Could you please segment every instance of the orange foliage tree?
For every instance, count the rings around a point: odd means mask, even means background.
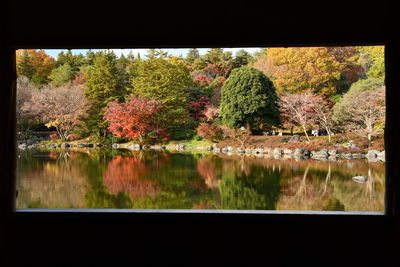
[[[29,61],[29,64],[32,69],[31,75],[29,75],[33,82],[39,84],[44,84],[49,81],[48,77],[53,69],[56,68],[57,64],[56,60],[52,57],[48,55],[42,50],[30,49],[25,50],[18,50],[16,54],[17,72],[19,74],[21,74],[22,68],[28,63],[25,61]]]

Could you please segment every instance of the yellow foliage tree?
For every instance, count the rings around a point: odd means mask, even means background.
[[[266,51],[265,62],[261,70],[272,79],[279,93],[287,93],[310,92],[318,94],[322,94],[328,96],[334,95],[337,91],[336,86],[340,79],[341,73],[346,68],[346,64],[337,60],[328,47],[292,47],[290,48],[270,48]]]
[[[48,82],[48,77],[53,69],[57,66],[56,60],[52,57],[48,55],[42,50],[30,49],[25,50],[18,50],[16,54],[17,73],[21,73],[21,68],[23,63],[26,58],[26,53],[29,58],[29,62],[33,70],[32,77],[30,77],[34,83],[43,84]]]

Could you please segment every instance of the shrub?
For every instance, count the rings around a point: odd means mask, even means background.
[[[223,130],[217,125],[216,124],[200,123],[196,130],[198,135],[202,136],[205,139],[212,142],[218,142],[223,140],[224,139],[223,135],[224,136]]]

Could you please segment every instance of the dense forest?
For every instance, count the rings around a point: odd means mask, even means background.
[[[310,130],[317,129],[331,140],[333,134],[354,133],[370,141],[376,136],[381,136],[384,128],[385,104],[385,93],[384,46],[379,46],[346,47],[316,47],[264,48],[253,54],[241,50],[234,55],[221,48],[213,48],[203,55],[194,47],[184,56],[172,56],[160,49],[149,49],[145,57],[132,53],[118,57],[112,50],[93,51],[89,50],[84,54],[75,54],[70,50],[60,53],[55,59],[40,49],[17,50],[17,125],[20,136],[26,136],[45,127],[53,131],[52,139],[66,141],[87,138],[105,143],[135,141],[139,143],[158,143],[170,140],[205,140],[211,142],[219,142],[231,137],[240,140],[243,136],[270,135],[280,132],[303,135],[306,141],[310,139]]]

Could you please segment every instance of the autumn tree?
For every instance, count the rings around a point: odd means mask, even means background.
[[[22,110],[27,115],[45,124],[48,128],[55,127],[59,136],[63,139],[68,140],[71,132],[75,126],[82,123],[82,119],[85,115],[86,99],[83,93],[83,87],[75,84],[69,84],[63,86],[54,88],[50,87],[45,87],[40,90],[33,91],[30,100],[23,105]]]
[[[193,83],[188,69],[182,59],[174,57],[168,57],[163,54],[156,54],[138,65],[136,77],[132,78],[132,88],[128,90],[132,95],[145,97],[158,101],[161,105],[161,109],[159,113],[159,120],[163,125],[163,127],[180,125],[188,119],[188,110],[187,112],[188,96],[187,89],[193,85]]]
[[[334,118],[343,124],[341,125],[347,130],[361,131],[366,133],[369,141],[371,141],[372,135],[375,131],[376,124],[379,122],[384,123],[385,113],[385,87],[383,86],[377,88],[371,88],[368,90],[351,90],[354,88],[350,88],[349,92],[345,94],[341,100],[334,106]]]
[[[361,46],[356,48],[359,52],[359,57],[358,59],[360,64],[364,69],[365,73],[366,73],[368,78],[378,78],[383,80],[385,77],[384,51],[384,46]]]
[[[16,109],[17,127],[19,131],[24,131],[29,125],[28,121],[24,118],[26,114],[25,114],[23,110],[23,105],[24,107],[25,103],[29,101],[33,92],[38,89],[30,83],[30,81],[27,77],[23,76],[18,76],[17,81],[16,102]]]
[[[90,131],[99,135],[100,136],[106,136],[107,122],[103,120],[104,110],[109,102],[114,101],[122,101],[126,93],[124,86],[124,83],[121,78],[119,70],[116,64],[116,55],[111,51],[102,51],[96,53],[93,65],[87,70],[85,86],[85,94],[89,102],[90,106],[88,110],[88,118],[86,119],[86,123]]]
[[[153,100],[148,100],[142,97],[132,97],[127,103],[119,103],[115,101],[108,103],[108,106],[105,112],[104,119],[110,123],[108,129],[117,137],[135,138],[139,137],[142,141],[143,138],[148,132],[153,131],[158,132],[158,125],[154,118],[162,106],[157,101]]]
[[[307,133],[307,125],[313,124],[315,121],[315,97],[312,93],[294,94],[288,93],[280,96],[279,105],[279,109],[284,120],[288,121],[295,126],[301,126],[306,137],[308,141],[310,141],[309,137]]]
[[[314,105],[313,103],[313,109],[315,116],[314,120],[318,124],[324,129],[325,129],[328,136],[328,141],[331,142],[331,136],[333,133],[332,129],[334,125],[334,120],[333,116],[334,112],[333,109],[334,101],[331,100],[323,96],[314,95],[313,98]]]
[[[218,142],[223,140],[223,131],[217,124],[211,123],[200,123],[196,130],[198,135],[199,135],[205,139],[212,142]]]
[[[17,72],[30,78],[33,83],[38,84],[45,84],[49,81],[48,77],[53,69],[58,65],[55,59],[49,56],[42,50],[37,51],[36,49],[29,49],[25,50],[18,50],[16,55],[17,67]],[[30,73],[26,73],[26,68],[28,64],[34,70]]]
[[[324,47],[292,47],[290,48],[269,48],[266,53],[267,66],[264,70],[267,76],[271,77],[277,89],[280,93],[299,93],[309,91],[318,94],[322,94],[329,96],[333,95],[337,93],[337,84],[341,76],[341,72],[345,69],[345,65],[337,60],[330,52],[328,48]]]
[[[249,130],[258,130],[266,126],[271,126],[279,124],[279,111],[277,103],[278,97],[274,85],[261,71],[245,66],[233,70],[231,74],[224,84],[221,91],[222,97],[220,109],[222,118],[224,125],[231,127],[238,128],[245,125]]]

